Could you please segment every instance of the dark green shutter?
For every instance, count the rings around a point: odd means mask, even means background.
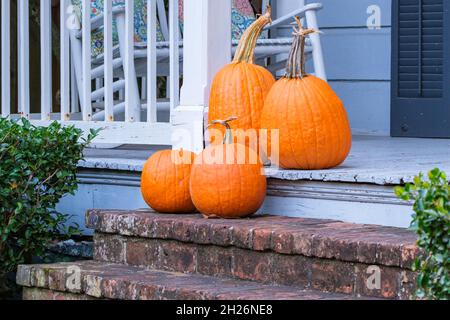
[[[391,132],[393,136],[408,137],[425,137],[450,138],[450,23],[450,0],[393,0],[392,44],[392,79]]]

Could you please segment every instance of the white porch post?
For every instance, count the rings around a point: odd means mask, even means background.
[[[184,59],[183,86],[181,90],[180,105],[174,110],[171,120],[173,125],[172,142],[175,149],[181,148],[195,152],[200,152],[203,148],[204,115],[208,107],[210,86],[214,76],[219,69],[231,61],[231,0],[184,0]]]

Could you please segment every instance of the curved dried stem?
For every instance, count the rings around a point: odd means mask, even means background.
[[[225,127],[226,129],[225,135],[224,137],[223,144],[232,144],[233,142],[233,137],[231,127],[229,123],[238,119],[239,118],[234,116],[224,120],[216,120],[212,121],[210,125],[206,128],[209,129],[211,126],[216,125],[221,125]]]
[[[293,37],[294,35],[292,46],[289,55],[286,68],[286,72],[285,77],[290,79],[295,78],[304,78],[307,74],[305,69],[306,59],[305,51],[306,39],[307,36],[314,33],[317,33],[317,31],[313,29],[307,29],[303,28],[300,17],[295,17],[297,25],[293,27]]]
[[[265,14],[261,15],[245,32],[241,38],[233,61],[234,63],[245,62],[250,63],[254,63],[254,52],[256,47],[257,41],[261,34],[265,26],[272,22],[271,16],[272,10],[271,6],[269,5],[266,10]]]

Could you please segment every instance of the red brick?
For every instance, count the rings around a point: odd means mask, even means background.
[[[332,233],[326,236],[322,235],[318,235],[313,237],[312,249],[312,256],[322,258],[335,259],[352,262],[356,261],[357,257],[358,247],[358,243],[349,239],[344,237],[338,233],[334,234]]]
[[[290,255],[285,255],[277,254],[273,256],[273,271],[272,280],[275,284],[297,286],[303,289],[310,287],[311,275],[312,264],[312,260],[306,257],[302,256]]]
[[[175,221],[173,227],[176,232],[174,232],[174,240],[176,240],[184,242],[192,242],[194,233],[194,226],[191,221],[183,219],[178,219],[180,220]]]
[[[334,260],[327,260],[317,259],[312,265],[312,272],[311,276],[312,288],[323,291],[330,292],[335,292],[351,294],[355,291],[355,266],[351,264]]]
[[[231,235],[232,229],[233,228],[228,225],[217,224],[213,224],[210,226],[211,230],[211,244],[221,246],[230,246],[231,244]]]
[[[214,276],[225,276],[232,277],[232,249],[212,246],[199,246],[197,249],[197,272],[201,274],[209,275]]]
[[[174,234],[174,219],[172,219],[168,217],[163,217],[165,218],[159,218],[154,220],[153,223],[153,229],[152,236],[153,238],[162,239],[173,239],[174,237],[173,232]]]
[[[358,295],[365,296],[394,299],[398,299],[400,292],[400,285],[401,269],[390,267],[382,267],[359,264],[356,268],[356,292]],[[376,279],[377,273],[379,273],[380,279],[379,287]]]
[[[87,300],[93,300],[95,299],[86,295],[57,292],[52,290],[32,288],[24,288],[23,293],[23,300],[31,300],[52,301],[56,301],[56,300],[60,301]]]
[[[94,260],[107,262],[120,263],[125,263],[125,240],[118,236],[110,236],[99,234],[94,235]]]
[[[375,226],[369,226],[345,223],[329,220],[267,216],[256,216],[250,219],[236,220],[205,220],[199,215],[165,215],[157,214],[151,210],[126,212],[120,211],[90,211],[86,219],[101,232],[116,233],[121,233],[138,237],[153,238],[222,246],[231,246],[259,251],[266,251],[270,250],[280,253],[330,258],[347,261],[401,267],[407,268],[414,255],[416,237],[413,232],[403,229]],[[132,223],[123,223],[128,217],[132,217]]]
[[[418,246],[416,245],[405,245],[401,247],[401,267],[403,268],[412,269],[416,259],[420,256],[420,250]]]
[[[283,230],[275,230],[272,236],[272,247],[275,252],[280,253],[286,254],[290,254],[294,253],[294,238],[292,234]]]
[[[159,245],[159,253],[157,265],[154,267],[159,268],[164,270],[168,270],[181,272],[194,273],[196,270],[196,266],[197,246],[189,244],[180,245],[180,243],[175,241],[162,241]]]
[[[255,229],[253,232],[253,245],[252,249],[258,251],[264,251],[272,249],[271,240],[272,242],[272,236],[273,230],[269,228],[263,228],[261,229]]]
[[[237,278],[245,280],[250,280],[264,282],[271,282],[273,278],[273,270],[272,268],[273,254],[259,252],[240,249],[235,248],[237,249],[233,249],[233,275]]]
[[[400,295],[400,299],[405,300],[409,300],[416,299],[417,283],[417,273],[410,271],[402,271],[401,276],[400,274],[401,279],[400,280],[401,284]]]
[[[193,232],[191,235],[191,239],[192,239],[194,243],[201,244],[211,244],[212,240],[211,229],[211,227],[209,223],[197,223],[195,224],[194,225]]]
[[[48,287],[50,290],[59,291],[64,291],[66,287],[66,277],[67,271],[66,267],[61,269],[53,269],[49,270],[48,277],[49,278],[48,283]]]
[[[402,255],[401,246],[397,244],[385,243],[379,243],[377,246],[376,263],[381,265],[390,266],[400,266],[401,264],[401,259]]]
[[[127,241],[126,246],[126,263],[130,265],[137,266],[142,266],[151,268],[155,267],[158,263],[158,250],[159,244],[157,241],[153,240],[148,241],[139,239],[135,239]]]
[[[231,230],[231,244],[239,248],[250,249],[252,248],[252,241],[253,230],[244,225],[236,224]]]

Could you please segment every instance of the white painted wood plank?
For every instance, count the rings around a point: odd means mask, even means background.
[[[322,199],[298,198],[291,198],[268,196],[260,213],[267,214],[273,214],[294,217],[312,218],[321,219],[332,219],[351,223],[370,224],[407,228],[410,226],[412,219],[412,206],[403,205],[370,203],[365,203],[349,201],[341,201]]]
[[[143,100],[147,100],[147,86],[148,88],[147,79],[146,77],[140,77],[141,81],[141,99]]]
[[[10,61],[11,57],[10,38],[10,1],[1,1],[1,10],[2,8],[1,17],[2,18],[1,25],[1,41],[2,53],[1,57],[2,73],[1,75],[2,83],[1,93],[2,109],[1,111],[2,117],[6,117],[10,115],[11,109],[11,95],[10,91],[11,87],[11,81],[10,76],[11,68]]]
[[[204,147],[204,124],[205,114],[209,101],[209,89],[216,72],[231,60],[231,0],[216,0],[212,2],[208,0],[185,0],[184,4],[183,61],[183,84],[180,104],[171,114],[171,121],[173,125],[172,135],[174,139],[173,148],[189,150],[199,153]],[[178,79],[170,81],[171,86],[176,85],[178,90]]]
[[[61,120],[64,121],[70,120],[71,107],[70,94],[71,87],[70,86],[70,42],[69,31],[66,25],[67,17],[67,8],[71,3],[67,0],[61,0],[60,5],[60,73],[60,83],[61,105]]]
[[[342,29],[324,30],[321,37],[327,74],[329,80],[381,80],[390,81],[391,77],[391,32],[390,28],[384,28],[380,30],[370,30],[366,28],[360,29]],[[311,70],[312,61],[308,60],[308,71]]]
[[[119,122],[73,121],[64,121],[60,123],[64,126],[74,126],[81,129],[86,133],[88,133],[90,129],[102,129],[98,137],[95,141],[96,144],[102,143],[111,144],[137,144],[160,145],[171,145],[171,138],[170,131],[172,126],[168,123],[156,123],[136,122],[132,123],[126,122]],[[33,124],[40,126],[47,126],[51,124],[51,121],[33,121]]]
[[[41,120],[49,120],[52,109],[52,37],[52,29],[51,0],[41,0],[40,7],[40,25],[41,47]]]
[[[184,10],[185,20],[184,27],[183,58],[184,62],[183,67],[183,86],[181,92],[181,106],[208,106],[209,98],[209,89],[213,78],[220,69],[231,61],[231,2],[227,0],[215,0],[213,5],[209,0],[184,0]],[[216,13],[220,11],[220,15]]]
[[[178,0],[169,0],[169,17],[170,47],[170,92],[171,112],[179,105],[179,74],[180,76],[179,65],[180,60],[179,57],[179,13]]]
[[[361,82],[345,81],[331,81],[329,84],[342,100],[347,111],[351,127],[354,134],[368,134],[390,136],[390,95],[391,87],[389,81],[365,81]]]
[[[157,122],[157,76],[156,78],[157,70],[157,66],[156,43],[157,41],[156,34],[157,36],[156,29],[157,16],[156,11],[156,0],[152,0],[147,2],[148,7],[147,8],[148,15],[147,30],[148,39],[147,40],[147,72],[146,83],[147,87],[146,91],[147,105],[147,121],[153,123]]]
[[[113,44],[112,21],[112,0],[105,0],[104,5],[105,5],[104,12],[104,37],[105,41],[104,50],[105,70],[104,74],[105,94],[105,121],[114,121],[113,106],[114,108],[113,85]]]
[[[83,115],[83,121],[91,121],[92,117],[92,110],[91,93],[92,89],[91,78],[91,26],[90,22],[91,10],[91,0],[83,0],[82,9],[82,80],[82,94],[81,92]]]
[[[29,56],[29,5],[28,1],[18,1],[18,29],[19,27],[18,36],[18,83],[19,87],[18,102],[19,113],[25,118],[29,118],[30,110],[30,97]]]
[[[128,122],[140,121],[140,116],[139,103],[136,96],[136,81],[137,83],[136,75],[134,71],[135,66],[134,59],[134,0],[126,0],[125,25],[125,41],[126,45],[125,50],[124,64],[125,74],[125,120]]]

